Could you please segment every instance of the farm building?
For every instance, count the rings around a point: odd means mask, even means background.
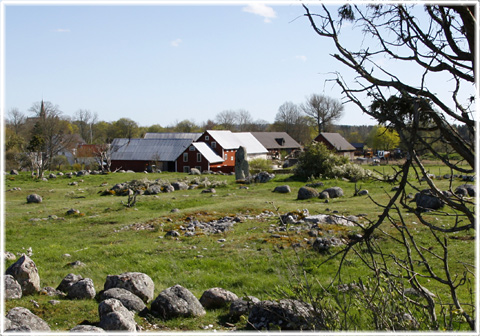
[[[208,145],[217,155],[224,159],[224,162],[210,165],[210,169],[213,171],[221,171],[225,173],[233,172],[235,165],[235,156],[237,149],[241,146],[245,147],[247,151],[247,160],[258,158],[268,159],[268,151],[251,133],[245,132],[233,133],[227,130],[206,130],[196,142],[202,142]]]
[[[278,156],[278,153],[282,152],[286,152],[287,155],[291,153],[292,151],[301,149],[301,145],[291,137],[288,133],[284,132],[250,132],[269,152],[272,157]]]
[[[146,133],[144,137],[144,139],[189,139],[193,142],[197,140],[202,134],[203,133]]]
[[[206,143],[200,142],[194,142],[179,156],[176,162],[176,167],[178,172],[190,172],[191,168],[195,168],[202,172],[212,170],[212,165],[218,165],[224,162],[223,158],[216,154]]]
[[[116,138],[112,143],[111,166],[112,170],[120,169],[127,170],[132,170],[137,172],[148,171],[154,171],[156,170],[177,172],[176,163],[177,158],[191,145],[192,140],[188,139],[136,139]]]
[[[338,133],[320,133],[314,140],[318,142],[322,142],[326,145],[328,149],[335,151],[338,155],[347,156],[350,160],[354,160],[355,147],[350,144],[345,138]]]

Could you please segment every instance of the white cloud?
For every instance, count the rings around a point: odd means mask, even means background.
[[[276,18],[276,14],[274,10],[270,7],[264,4],[258,3],[252,3],[247,5],[247,6],[242,8],[243,11],[264,17],[264,22],[269,23],[271,22],[271,19]]]
[[[61,33],[69,33],[71,32],[70,29],[60,28],[56,29],[55,28],[54,32]]]
[[[182,42],[183,41],[179,38],[176,39],[172,41],[171,42],[170,44],[174,47],[179,47],[179,46]]]
[[[308,61],[307,60],[307,57],[303,55],[299,55],[295,56],[295,58],[304,62]]]

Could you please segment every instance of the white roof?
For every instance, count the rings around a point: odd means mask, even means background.
[[[268,153],[268,151],[251,133],[247,132],[233,133],[227,130],[207,130],[208,134],[217,141],[218,144],[225,149],[238,149],[241,145],[247,149],[247,154],[251,154]]]
[[[214,163],[223,162],[224,160],[214,152],[213,151],[206,143],[202,142],[201,142],[192,143],[192,145],[206,158],[209,163]]]

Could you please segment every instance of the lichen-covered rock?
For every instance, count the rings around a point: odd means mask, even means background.
[[[89,325],[78,325],[71,329],[70,328],[70,332],[75,333],[79,332],[92,333],[92,334],[97,333],[105,333],[105,330],[101,328],[95,326]]]
[[[147,308],[144,302],[138,296],[127,290],[122,288],[111,288],[102,292],[100,295],[100,300],[115,299],[119,300],[128,310],[137,312],[141,312],[146,311]]]
[[[344,196],[343,189],[339,187],[332,187],[324,190],[323,192],[327,192],[329,194],[329,198],[336,198]]]
[[[67,298],[72,299],[91,299],[95,297],[96,293],[94,286],[93,280],[88,278],[87,278],[80,280],[72,285],[69,289],[67,293]]]
[[[6,270],[6,274],[12,275],[22,288],[22,294],[27,295],[35,293],[40,290],[40,279],[37,267],[36,266],[32,259],[25,255],[22,255],[19,259]]]
[[[313,188],[303,186],[305,187],[301,187],[298,192],[297,197],[298,200],[304,200],[318,197],[319,195],[318,191]]]
[[[61,283],[57,286],[56,290],[66,293],[68,293],[71,287],[76,283],[84,278],[80,275],[76,275],[72,273],[70,273],[62,279]]]
[[[203,307],[207,309],[211,309],[220,308],[227,305],[232,302],[238,299],[237,295],[225,289],[216,287],[217,288],[212,288],[205,291],[204,292],[199,300]]]
[[[12,275],[6,274],[4,277],[4,288],[5,292],[4,297],[6,299],[20,299],[22,296],[22,289],[20,285],[15,279]]]
[[[133,313],[123,306],[123,304],[119,300],[115,299],[108,299],[103,301],[99,305],[98,310],[100,318],[100,322],[99,325],[102,329],[110,331],[128,331],[132,332],[136,331],[136,324]]]
[[[27,203],[41,203],[43,199],[42,198],[40,195],[35,194],[31,194],[27,196]]]
[[[273,192],[284,193],[290,193],[291,191],[291,189],[289,185],[283,185],[281,186],[277,186],[273,191]]]
[[[175,182],[171,183],[171,184],[175,190],[186,190],[188,189],[188,185],[186,183],[182,182]]]
[[[174,286],[166,289],[159,294],[156,299],[152,302],[151,309],[152,314],[164,319],[168,319],[178,317],[193,317],[202,316],[207,313],[197,298],[187,289],[179,285]]]
[[[247,296],[236,300],[231,303],[229,311],[229,315],[233,317],[238,317],[244,315],[248,315],[250,311],[253,307],[255,303],[259,302],[261,301],[257,298],[252,296]]]
[[[29,310],[25,308],[21,307],[15,307],[10,310],[7,314],[5,319],[8,319],[10,324],[6,332],[10,331],[21,332],[33,332],[31,331],[40,332],[48,332],[51,330],[47,323],[42,319],[34,314]]]
[[[127,290],[131,292],[139,297],[146,303],[152,300],[154,296],[154,284],[151,278],[147,275],[143,273],[137,272],[128,272],[118,275],[111,275],[107,276],[106,281],[104,285],[104,290],[107,290],[111,288],[122,288]]]

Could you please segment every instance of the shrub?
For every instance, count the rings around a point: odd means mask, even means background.
[[[250,171],[254,172],[258,172],[263,171],[272,172],[272,166],[270,161],[266,159],[258,158],[256,158],[249,161],[249,165]]]
[[[304,150],[300,155],[297,165],[294,170],[294,175],[299,178],[303,179],[307,179],[311,177],[316,178],[321,176],[330,178],[337,177],[338,171],[335,167],[345,165],[349,162],[347,157],[339,156],[328,149],[325,144],[315,141],[304,149]]]
[[[373,172],[360,166],[352,163],[348,163],[341,166],[337,166],[333,168],[333,174],[337,177],[343,177],[355,181],[364,180],[370,178],[375,174]]]

